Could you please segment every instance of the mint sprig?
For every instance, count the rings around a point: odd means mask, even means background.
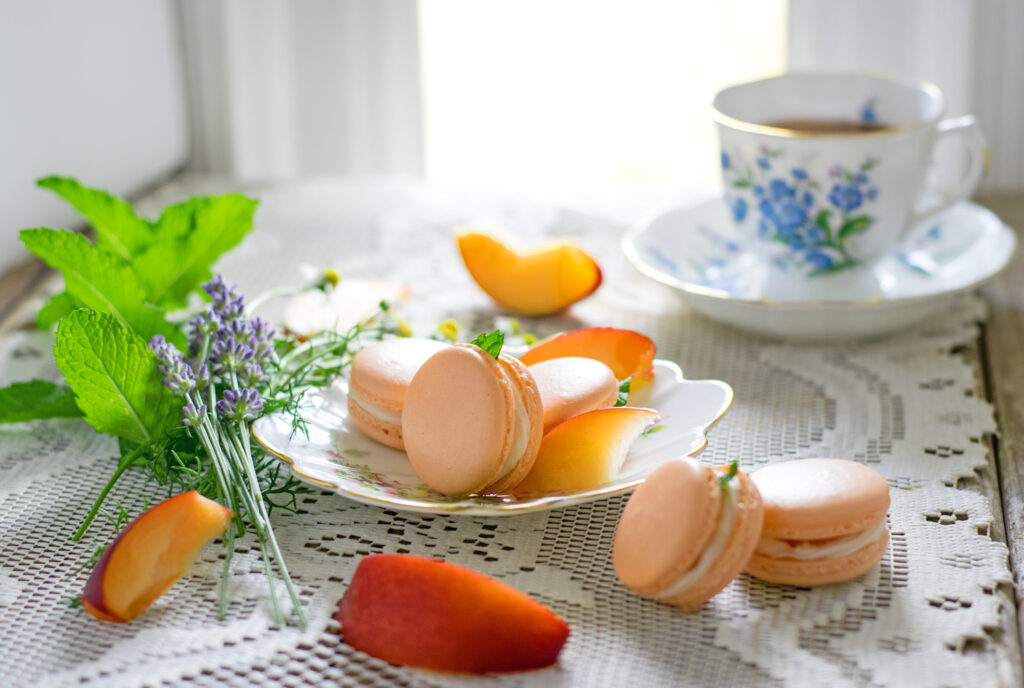
[[[727,490],[730,482],[738,473],[738,461],[733,461],[729,466],[728,470],[718,478],[720,487],[723,491]]]
[[[504,342],[504,333],[500,330],[495,330],[489,333],[483,333],[479,335],[469,343],[477,346],[482,349],[490,355],[496,360],[499,358]]]
[[[631,385],[632,375],[619,383],[617,400],[614,406],[619,407],[626,406],[628,402],[628,398]]]

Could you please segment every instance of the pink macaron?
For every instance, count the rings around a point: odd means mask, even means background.
[[[763,497],[765,517],[761,538],[746,568],[750,574],[767,581],[800,585],[812,585],[840,582],[862,574],[877,564],[887,549],[889,535],[886,516],[890,501],[888,483],[878,472],[861,463],[836,459],[804,459],[771,464],[754,472],[751,477]]]
[[[407,338],[392,338],[373,343],[361,350],[354,356],[349,374],[348,410],[350,418],[368,436],[381,443],[399,449],[404,449],[401,419],[406,394],[413,377],[425,361],[449,345],[434,340]]]
[[[504,353],[497,359],[475,345],[461,344],[443,348],[422,364],[409,386],[402,413],[402,428],[406,450],[413,468],[426,485],[445,495],[506,493],[524,478],[536,460],[543,429],[543,414],[539,391],[526,366]]]
[[[632,495],[623,512],[615,534],[612,555],[615,572],[622,583],[638,594],[694,612],[740,573],[757,544],[762,522],[762,506],[758,491],[748,476],[740,471],[732,475],[724,468],[714,469],[690,458],[667,461],[651,473]]]
[[[543,421],[545,434],[563,421],[586,412],[613,406],[618,398],[618,383],[609,367],[596,359],[577,357],[565,357],[547,360],[528,367],[540,392],[544,415]]]

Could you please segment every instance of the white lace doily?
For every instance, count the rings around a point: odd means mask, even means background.
[[[982,436],[995,430],[990,406],[974,396],[975,372],[953,349],[976,338],[984,304],[970,296],[944,316],[892,339],[848,346],[797,346],[752,338],[694,315],[670,293],[633,273],[616,251],[622,226],[563,211],[482,197],[469,201],[404,185],[320,183],[265,190],[255,233],[220,268],[248,294],[297,281],[300,262],[341,265],[345,273],[401,275],[413,293],[405,311],[415,326],[429,327],[452,315],[470,331],[488,326],[493,312],[460,265],[449,231],[453,222],[500,224],[530,239],[549,234],[574,237],[600,256],[606,280],[598,294],[555,321],[525,321],[524,326],[542,332],[593,323],[640,329],[657,340],[660,356],[678,361],[688,377],[725,379],[737,393],[733,407],[711,432],[703,460],[716,464],[738,459],[743,470],[794,457],[831,456],[862,460],[880,471],[892,485],[891,548],[879,566],[849,583],[811,588],[773,585],[742,575],[693,616],[635,596],[616,581],[610,563],[611,541],[624,497],[520,517],[477,519],[400,513],[348,502],[333,494],[312,494],[302,500],[300,514],[275,514],[275,527],[309,614],[309,630],[269,628],[266,589],[255,547],[243,541],[233,564],[228,619],[216,621],[216,598],[222,553],[211,545],[191,571],[138,620],[120,625],[100,622],[66,602],[83,588],[90,542],[109,542],[113,529],[99,518],[79,545],[69,538],[115,465],[116,444],[75,419],[0,425],[0,684],[14,686],[350,686],[587,685],[614,686],[976,686],[1015,685],[1019,678],[1012,586],[1005,545],[990,538],[992,512],[972,480],[987,464]],[[572,633],[556,668],[491,679],[453,677],[390,666],[344,646],[331,616],[359,559],[374,552],[412,552],[460,563],[516,586],[545,603],[570,623]],[[56,375],[46,334],[22,332],[0,340],[0,382]],[[108,502],[134,509],[163,495],[129,471]]]

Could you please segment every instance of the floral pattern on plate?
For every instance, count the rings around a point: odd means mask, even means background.
[[[297,426],[294,418],[281,412],[262,417],[253,424],[253,434],[265,449],[287,462],[299,478],[353,500],[393,509],[477,516],[505,515],[573,505],[631,490],[665,460],[698,453],[707,444],[706,432],[730,406],[734,393],[726,383],[714,380],[686,380],[676,364],[656,359],[654,381],[637,392],[639,398],[631,398],[630,403],[658,409],[664,430],[646,435],[635,442],[616,481],[589,489],[518,498],[506,495],[477,495],[454,497],[441,494],[424,485],[414,473],[405,453],[379,444],[364,435],[347,417],[347,400],[343,384],[308,395]]]

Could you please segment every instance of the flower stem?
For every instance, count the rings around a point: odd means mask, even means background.
[[[106,484],[98,496],[82,524],[71,539],[76,542],[80,540],[94,519],[107,495],[122,474],[131,464],[149,445],[143,444],[137,447],[126,456],[120,458],[118,467]]]

